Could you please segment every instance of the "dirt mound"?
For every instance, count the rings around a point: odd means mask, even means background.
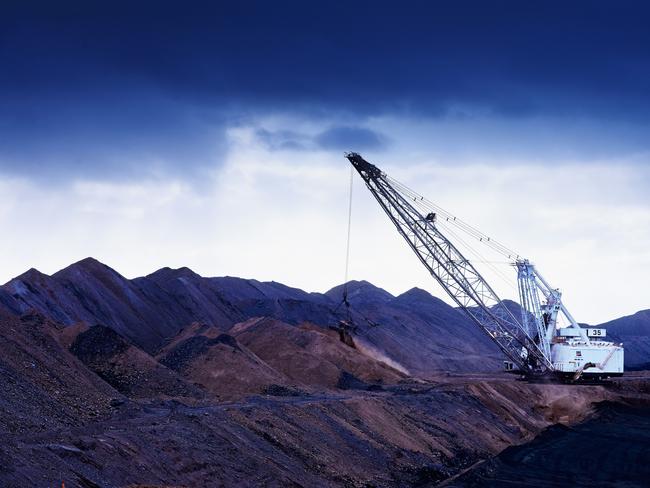
[[[70,326],[64,327],[58,332],[57,337],[58,341],[65,349],[69,349],[80,334],[87,331],[90,327],[85,323],[81,322]]]
[[[359,295],[354,303],[354,310],[363,315],[354,319],[356,324],[361,327],[361,334],[366,344],[401,367],[413,374],[424,378],[431,378],[439,371],[465,372],[484,371],[498,371],[501,367],[500,352],[491,340],[463,313],[423,290],[414,288],[396,297],[387,296],[383,290],[373,290],[371,284],[364,284],[364,293]]]
[[[188,339],[199,335],[211,338],[214,338],[223,333],[222,330],[214,326],[199,322],[194,322],[189,325],[181,329],[178,334],[168,339],[165,345],[158,351],[157,356],[165,355],[173,349],[177,347],[180,343]]]
[[[189,338],[181,342],[164,356],[161,363],[175,370],[180,371],[186,368],[190,362],[203,355],[214,345],[223,344],[232,348],[234,352],[243,352],[237,342],[233,337],[226,334],[221,334],[214,338],[199,335],[194,337]]]
[[[220,278],[201,277],[187,268],[163,268],[147,276],[130,280],[95,259],[86,258],[50,276],[32,269],[0,286],[0,308],[19,314],[34,308],[55,322],[72,325],[83,322],[89,325],[101,324],[110,327],[149,354],[157,354],[184,327],[197,321],[224,332],[237,323],[256,317],[266,316],[291,325],[314,323],[324,328],[336,325],[348,316],[341,306],[343,284],[325,293],[310,293],[278,283],[228,277]],[[422,378],[433,378],[441,372],[496,372],[502,368],[502,354],[488,336],[459,310],[434,297],[424,290],[414,288],[396,297],[369,282],[348,282],[348,298],[351,303],[350,314],[366,344],[389,364]],[[650,368],[650,339],[649,330],[650,312],[646,310],[602,325],[614,340],[625,342],[626,370]],[[514,302],[505,303],[518,316],[519,310]]]
[[[186,405],[172,401],[145,404],[126,415],[121,412],[110,419],[81,428],[59,429],[35,435],[8,436],[0,447],[0,486],[59,486],[62,478],[72,487],[105,486],[286,486],[430,486],[535,435],[550,424],[541,411],[535,409],[537,399],[543,397],[549,385],[530,385],[505,378],[487,383],[479,382],[475,393],[466,384],[430,385],[409,384],[401,391],[372,392],[348,391],[341,393],[255,398],[223,405]],[[597,401],[607,396],[603,387],[576,388],[565,385],[558,394],[570,393]],[[638,444],[640,448],[630,452],[615,446],[596,453],[602,459],[612,454],[642,457],[644,444]],[[565,453],[576,449],[572,447],[557,451],[556,460],[570,463]],[[493,390],[501,394],[493,406],[483,403]],[[617,422],[608,422],[610,429],[615,430]],[[544,460],[538,457],[535,466],[542,466]],[[589,460],[593,450],[584,450]]]
[[[76,356],[87,366],[118,391],[128,396],[136,398],[165,397],[179,397],[200,398],[204,395],[199,389],[183,380],[173,371],[158,362],[146,353],[129,343],[111,328],[100,326],[94,326],[79,334],[71,346],[70,351]]]
[[[80,334],[77,337],[71,346],[70,351],[74,354],[86,364],[100,363],[106,362],[115,356],[126,351],[131,346],[118,333],[111,329],[103,326],[95,326]]]
[[[121,395],[90,371],[58,341],[63,328],[51,322],[37,312],[30,312],[19,318],[10,314],[0,312],[0,375],[2,382],[0,397],[0,432],[20,433],[25,431],[38,432],[66,425],[81,425],[91,419],[107,415],[110,411],[110,401]]]
[[[424,486],[450,477],[513,444],[526,440],[557,420],[572,423],[593,410],[592,402],[617,399],[619,392],[599,386],[528,384],[508,376],[485,378],[447,377],[446,382],[403,381],[379,388],[353,370],[356,363],[381,372],[386,366],[339,342],[336,333],[311,326],[295,327],[264,318],[237,325],[228,335],[196,324],[164,352],[179,373],[163,366],[105,326],[79,330],[71,348],[79,358],[63,347],[62,329],[35,313],[16,318],[0,314],[0,372],[4,381],[0,394],[0,486],[59,486],[62,480],[70,487],[147,485],[151,486],[274,485],[329,486]],[[179,374],[233,397],[256,389],[264,395],[221,404],[206,398],[199,402],[160,399],[161,383],[183,382]],[[326,381],[335,382],[339,389],[313,391],[280,374],[246,347],[246,340],[304,381],[321,381],[317,367],[327,369]],[[121,389],[155,397],[130,402],[85,366],[80,359]],[[350,363],[340,363],[342,351]]]
[[[336,386],[340,389],[347,390],[374,390],[376,391],[381,390],[381,386],[377,385],[371,385],[361,380],[354,375],[346,371],[343,371],[340,376]]]
[[[650,442],[650,412],[649,408],[634,408],[610,402],[603,402],[597,406],[594,418],[570,428],[560,424],[550,426],[529,443],[509,447],[502,452],[461,476],[448,486],[472,486],[491,487],[514,486],[567,486],[588,488],[598,486],[646,487],[650,478],[650,467],[647,447]]]
[[[234,326],[229,332],[236,337],[238,341],[247,347],[272,367],[294,381],[306,385],[337,388],[343,373],[349,373],[368,383],[389,383],[398,381],[404,377],[403,373],[363,353],[344,344],[340,341],[336,332],[308,324],[296,327],[268,318],[250,320]]]
[[[233,336],[221,333],[215,328],[195,324],[182,331],[179,338],[175,338],[161,352],[157,357],[160,363],[174,370],[191,382],[201,385],[213,396],[224,399],[238,398],[246,395],[264,393],[274,386],[287,387],[291,382],[287,377],[277,372],[248,349],[240,344]]]

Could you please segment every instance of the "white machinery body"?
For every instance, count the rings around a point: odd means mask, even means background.
[[[584,341],[580,338],[565,338],[560,337],[555,337],[561,341],[551,344],[551,359],[554,371],[561,374],[568,375],[578,374],[585,377],[594,376],[604,378],[622,375],[624,370],[624,350],[621,344],[597,340]]]

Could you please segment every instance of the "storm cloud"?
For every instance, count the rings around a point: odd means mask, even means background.
[[[12,174],[62,176],[69,174],[136,177],[164,172],[181,175],[219,165],[225,156],[224,135],[229,127],[245,125],[275,114],[290,114],[319,122],[321,135],[309,135],[320,148],[338,150],[349,145],[379,151],[388,141],[367,122],[379,117],[454,121],[490,117],[513,121],[550,118],[563,125],[595,121],[634,126],[633,134],[650,126],[650,32],[646,27],[649,10],[645,2],[546,2],[536,5],[514,1],[441,3],[413,1],[396,8],[393,2],[306,3],[302,2],[187,2],[122,2],[100,3],[66,1],[60,2],[8,2],[0,19],[0,170]],[[287,137],[282,148],[302,150],[306,141]],[[643,142],[639,150],[648,150],[648,142]]]

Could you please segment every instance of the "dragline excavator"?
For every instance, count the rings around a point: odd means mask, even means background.
[[[622,375],[624,350],[622,345],[602,340],[606,335],[605,329],[580,327],[563,303],[560,291],[551,286],[531,262],[490,238],[390,177],[356,153],[347,153],[346,157],[357,171],[376,200],[421,262],[455,302],[497,345],[505,356],[504,366],[506,370],[520,372],[528,376],[558,375],[562,380],[575,381],[589,379],[599,380]],[[473,264],[444,233],[454,236],[452,228],[462,231],[504,256],[517,269],[517,283],[521,313],[515,312],[503,302]]]

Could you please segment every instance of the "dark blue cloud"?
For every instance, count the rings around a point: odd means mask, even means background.
[[[367,128],[354,126],[335,126],[314,135],[288,130],[271,131],[266,129],[257,129],[256,136],[269,150],[342,150],[346,151],[353,150],[375,150],[385,147],[388,139],[384,135]]]
[[[531,2],[512,1],[410,2],[201,2],[71,2],[4,2],[0,18],[0,165],[15,171],[36,163],[56,171],[132,171],[118,165],[126,153],[167,162],[176,169],[209,165],[226,125],[244,121],[253,115],[280,111],[338,120],[352,128],[372,116],[408,114],[413,117],[432,118],[456,114],[459,109],[513,119],[543,116],[593,119],[650,125],[650,31],[647,27],[650,9],[646,2],[563,1]],[[345,133],[323,136],[324,146],[345,140]],[[287,137],[285,143],[298,148],[304,143]],[[372,145],[372,135],[366,134],[366,143]]]
[[[369,129],[356,127],[335,127],[327,130],[317,136],[316,141],[320,148],[352,151],[365,150],[374,150],[382,147],[385,143],[385,137],[376,132]]]
[[[160,172],[183,174],[185,170],[209,167],[225,150],[223,130],[223,117],[208,109],[177,103],[163,96],[140,91],[123,94],[105,94],[99,100],[91,97],[44,99],[36,103],[11,102],[4,105],[11,107],[0,115],[0,168],[9,173],[25,173],[49,180],[71,175],[90,177],[132,178]]]
[[[345,4],[301,2],[188,2],[184,4],[159,2],[100,3],[48,2],[39,9],[29,3],[3,20],[2,62],[10,70],[3,70],[2,84],[13,92],[33,95],[36,89],[52,94],[94,93],[118,89],[130,82],[148,84],[183,100],[245,104],[256,107],[283,107],[287,104],[312,110],[341,109],[371,113],[401,109],[436,114],[457,102],[479,104],[504,114],[575,111],[596,112],[599,108],[632,110],[631,100],[648,102],[650,34],[645,24],[650,8],[643,3],[628,2],[615,6],[610,2],[545,2],[534,5],[527,2],[456,2],[452,5],[429,2],[349,2]]]
[[[312,139],[309,135],[294,131],[286,130],[271,131],[266,129],[259,129],[255,132],[257,137],[269,150],[306,150],[312,147]]]

